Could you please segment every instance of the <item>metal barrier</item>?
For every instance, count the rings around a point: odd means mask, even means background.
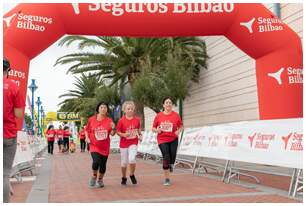
[[[22,182],[22,175],[23,173],[29,171],[33,176],[33,173],[36,167],[36,158],[41,155],[42,151],[43,153],[47,147],[46,143],[39,137],[30,136],[23,132],[18,131],[17,136],[17,148],[15,157],[14,162],[15,165],[13,167],[10,176],[12,178],[16,178],[17,182]],[[26,150],[22,150],[21,147],[25,147]],[[27,151],[25,154],[21,153],[25,151]]]
[[[246,176],[252,178],[259,184],[260,182],[258,178],[256,176],[241,172],[240,170],[249,171],[251,170],[249,170],[237,167],[234,166],[235,162],[233,161],[227,160],[222,179],[222,181],[226,183],[230,183],[230,180],[235,177],[237,177],[238,182],[240,182],[240,176]],[[257,170],[257,172],[261,172],[263,171]],[[253,171],[255,171],[254,169]]]
[[[292,175],[289,189],[288,196],[291,197],[295,198],[298,195],[303,195],[303,169],[294,169]]]

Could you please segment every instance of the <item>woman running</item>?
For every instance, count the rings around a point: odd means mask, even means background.
[[[141,128],[140,119],[134,115],[135,105],[133,101],[128,101],[123,104],[122,109],[125,114],[118,122],[116,129],[117,129],[117,133],[120,137],[120,142],[121,164],[121,168],[122,176],[121,185],[126,185],[127,183],[126,173],[128,164],[129,166],[130,177],[132,184],[138,184],[135,175],[134,176],[136,165],[136,159],[137,151],[138,139],[141,135]]]
[[[71,135],[70,130],[69,132],[69,127],[67,126],[64,127],[63,140],[63,152],[65,152],[69,153],[69,138]]]
[[[63,138],[64,130],[63,130],[61,125],[60,125],[58,130],[57,131],[57,141],[59,152],[62,152],[63,150]]]
[[[178,145],[178,136],[182,129],[182,122],[180,117],[177,112],[172,111],[173,104],[170,97],[163,98],[163,106],[164,110],[156,115],[155,119],[154,119],[152,131],[157,133],[157,139],[158,145],[162,154],[163,160],[163,167],[165,179],[164,181],[164,185],[170,185],[170,173],[168,172],[173,172],[173,167],[175,162],[177,149]]]
[[[104,102],[100,102],[96,108],[96,114],[89,118],[87,124],[85,133],[87,140],[90,144],[90,152],[93,160],[92,165],[92,176],[89,183],[89,187],[93,187],[95,186],[100,187],[104,187],[103,178],[106,171],[106,165],[110,149],[110,135],[115,135],[115,126],[111,118],[108,117],[108,104]],[[97,175],[99,170],[99,176]]]
[[[49,126],[46,132],[46,135],[48,143],[48,153],[52,155],[53,155],[54,144],[56,133],[55,129],[54,131],[54,127],[53,125],[49,125]]]
[[[81,152],[85,152],[86,143],[85,138],[85,131],[86,127],[84,126],[82,130],[80,130],[79,134],[80,146]]]

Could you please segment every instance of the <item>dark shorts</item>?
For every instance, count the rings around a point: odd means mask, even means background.
[[[62,145],[63,144],[63,140],[61,139],[60,138],[57,142],[58,145]]]

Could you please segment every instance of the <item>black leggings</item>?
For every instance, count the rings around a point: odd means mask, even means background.
[[[69,138],[63,138],[63,140],[64,150],[67,151],[69,150]]]
[[[48,141],[48,153],[53,154],[54,145],[54,141]]]
[[[85,148],[86,144],[85,139],[81,139],[80,142],[81,151],[85,151]]]
[[[160,150],[162,154],[163,160],[163,168],[164,170],[168,170],[170,164],[174,164],[175,163],[176,155],[178,144],[178,140],[177,138],[171,142],[164,143],[159,145]]]
[[[92,170],[97,171],[99,168],[99,172],[103,174],[106,172],[106,165],[108,157],[109,156],[105,156],[100,154],[96,152],[91,152],[91,154],[93,161],[92,166]]]

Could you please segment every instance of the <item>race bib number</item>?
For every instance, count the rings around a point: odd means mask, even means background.
[[[170,122],[162,122],[160,125],[160,129],[164,132],[172,132],[173,128],[173,124]]]
[[[100,141],[103,140],[107,139],[108,134],[107,130],[106,130],[103,128],[96,128],[94,133],[95,135],[96,140]]]
[[[131,130],[127,130],[128,136],[127,134],[127,139],[133,139],[137,138],[138,132],[138,130],[136,129],[129,129]]]

